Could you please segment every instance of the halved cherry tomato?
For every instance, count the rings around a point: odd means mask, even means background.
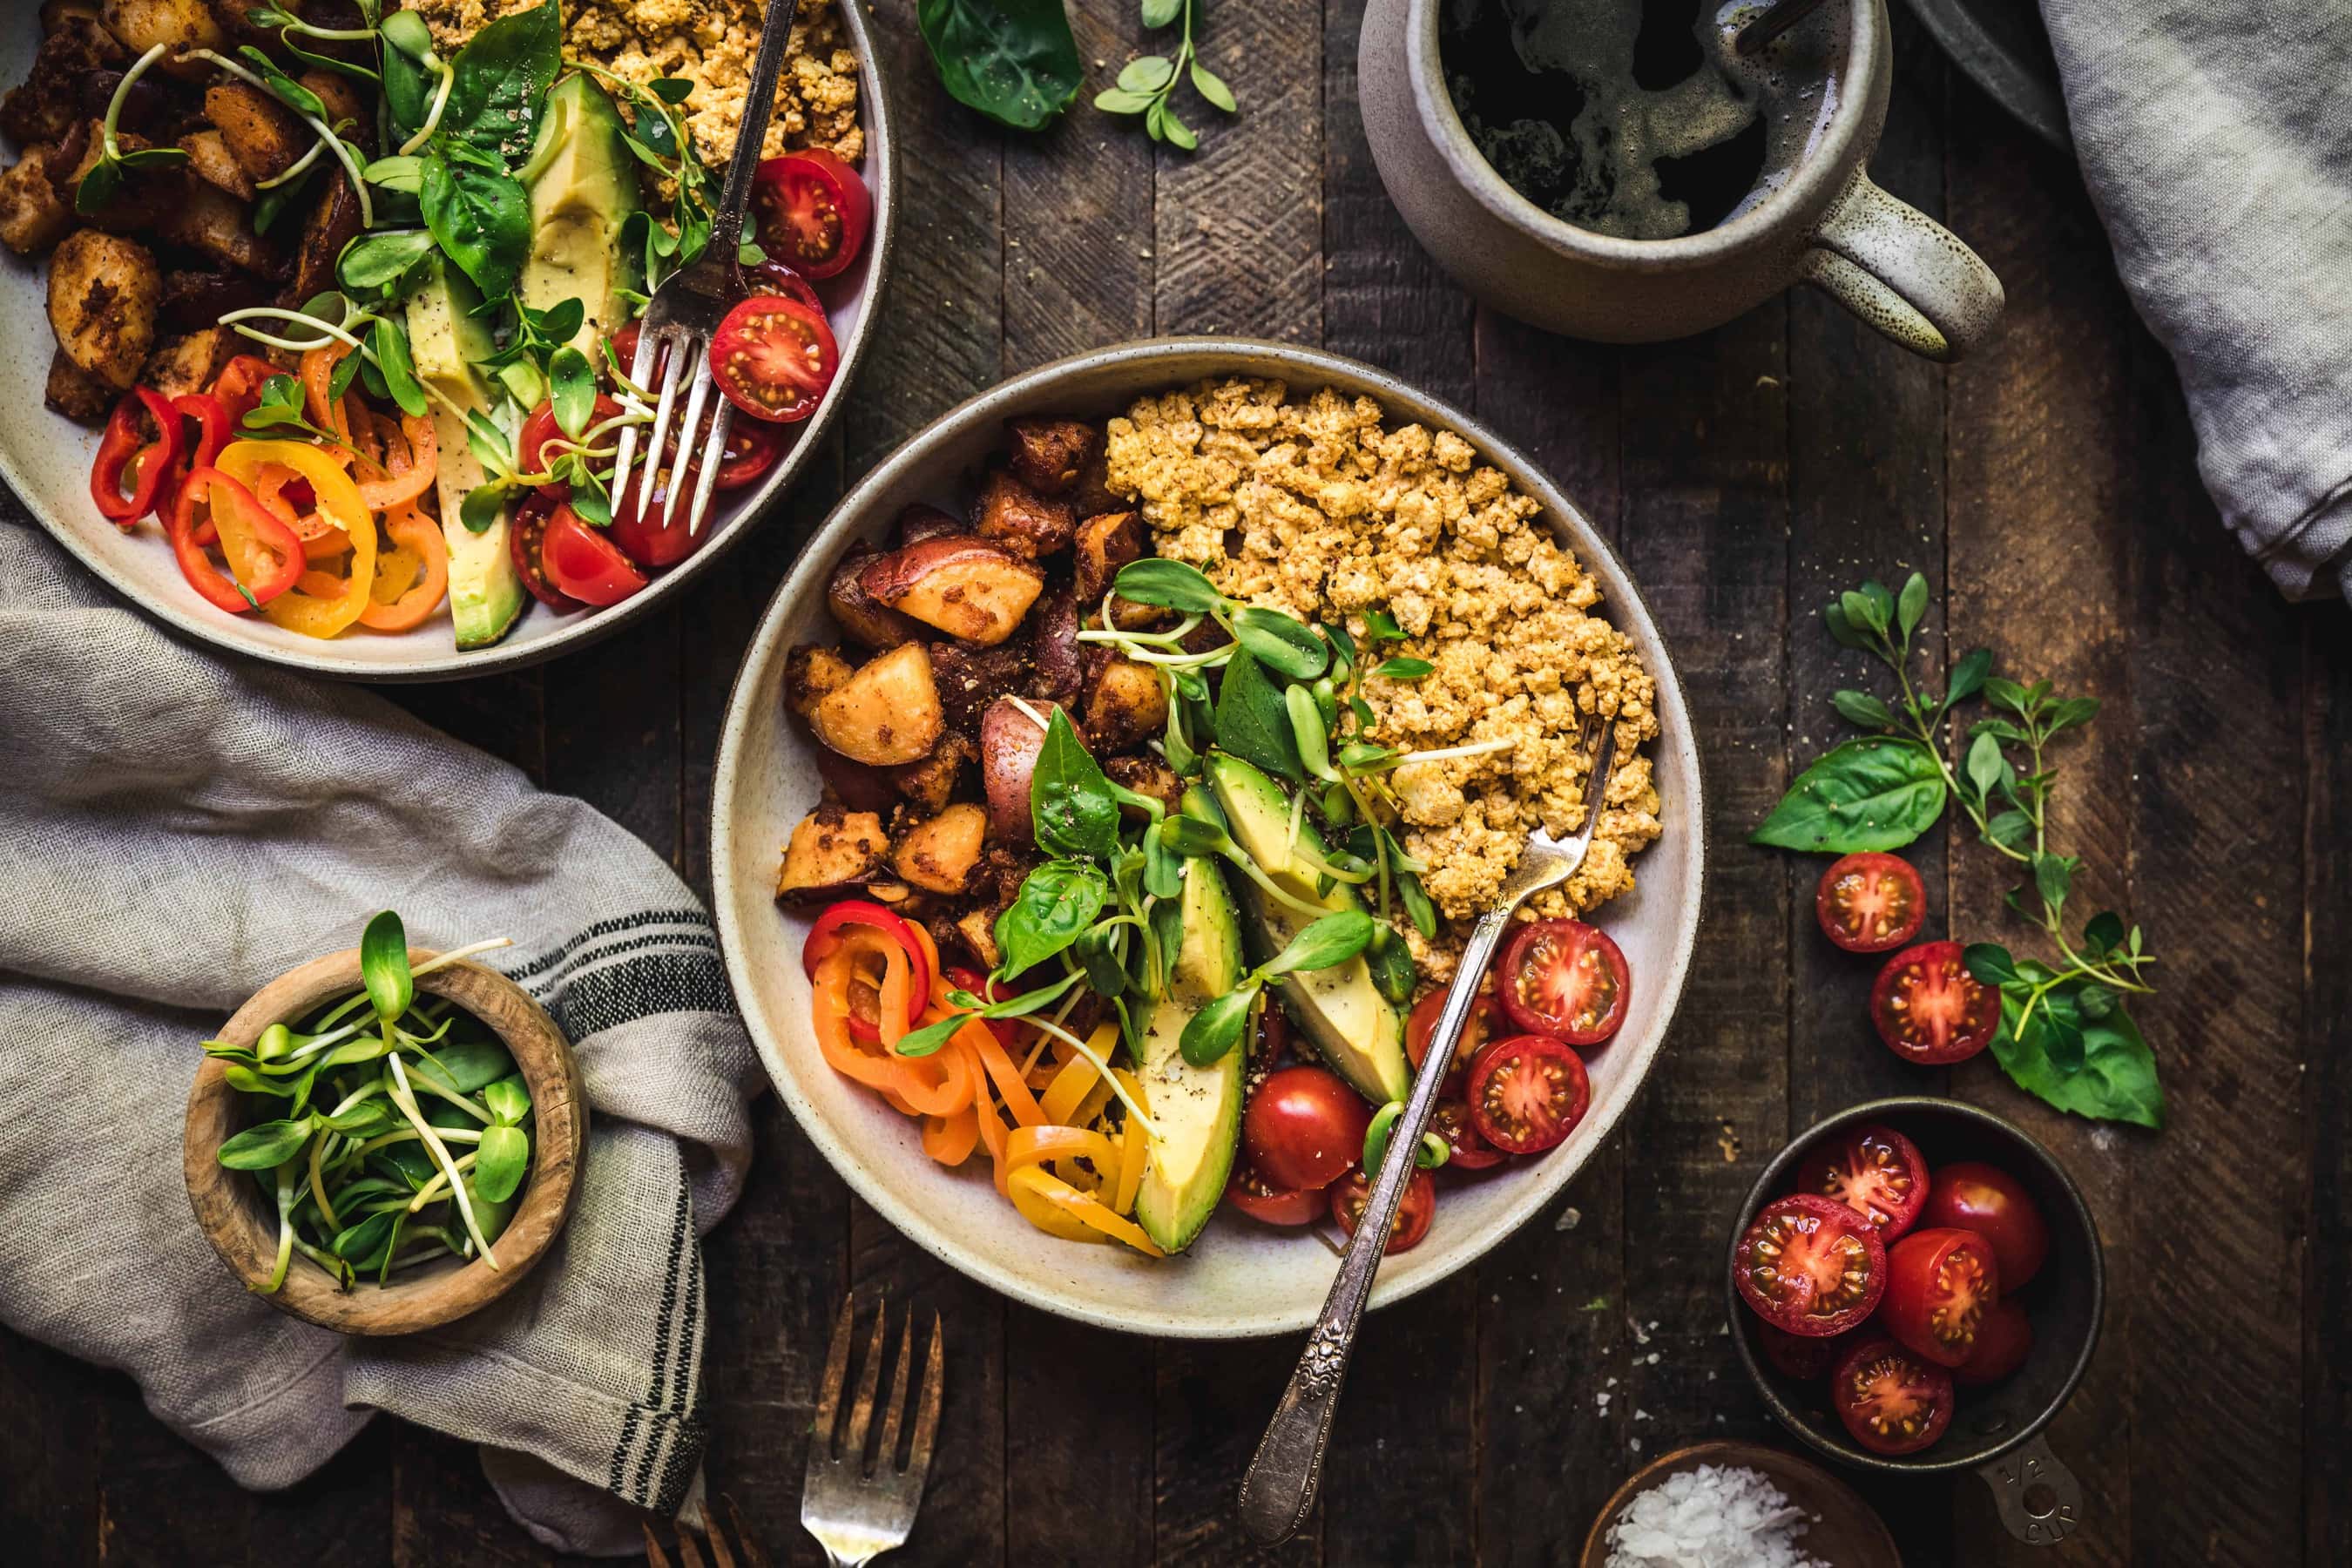
[[[1466,1082],[1467,1068],[1477,1053],[1494,1036],[1496,1010],[1491,994],[1481,993],[1474,1002],[1454,1049],[1444,1088],[1450,1093],[1458,1095]],[[1449,992],[1441,986],[1422,998],[1408,1016],[1406,1047],[1412,1065],[1417,1071],[1427,1056],[1429,1044]]]
[[[725,452],[714,483],[716,491],[722,493],[741,489],[756,482],[772,467],[784,447],[785,435],[772,423],[757,420],[730,420]]]
[[[259,405],[262,386],[272,378],[288,374],[266,359],[247,354],[234,355],[216,378],[210,392],[221,402],[232,431],[239,427],[245,416]]]
[[[814,412],[838,370],[838,350],[824,313],[794,299],[775,295],[754,295],[731,309],[714,335],[709,351],[711,368],[719,389],[738,409],[752,417],[780,424],[805,419]]]
[[[557,507],[547,524],[540,552],[548,576],[561,592],[599,608],[616,604],[646,587],[647,580],[611,541],[584,522],[568,504]]]
[[[1435,1187],[1427,1171],[1416,1169],[1411,1173],[1383,1253],[1389,1255],[1408,1250],[1426,1236],[1433,1223],[1436,1203]],[[1353,1235],[1370,1201],[1370,1188],[1360,1166],[1328,1188],[1330,1211],[1345,1233]]]
[[[1920,875],[1905,860],[1886,853],[1864,852],[1846,855],[1828,868],[1816,889],[1816,914],[1822,930],[1834,944],[1847,952],[1874,953],[1899,948],[1915,937],[1924,921],[1926,901]]]
[[[1790,1334],[1767,1321],[1757,1322],[1758,1343],[1767,1360],[1785,1376],[1806,1383],[1823,1377],[1848,1347],[1844,1336],[1811,1337]]]
[[[782,295],[798,300],[814,309],[824,310],[823,302],[805,276],[780,258],[772,255],[766,258],[758,267],[748,269],[747,280],[756,291]]]
[[[2000,1020],[2000,993],[1979,983],[1965,966],[1961,943],[1941,940],[1907,948],[1889,960],[1876,978],[1871,998],[1872,1018],[1884,1042],[1899,1057],[1920,1065],[1942,1065],[1971,1058],[1989,1045]]]
[[[1318,1191],[1286,1189],[1271,1185],[1244,1162],[1236,1162],[1225,1195],[1226,1201],[1246,1215],[1270,1225],[1289,1227],[1302,1226],[1310,1224],[1326,1207],[1324,1194]]]
[[[1465,1095],[1475,1130],[1493,1147],[1507,1153],[1531,1153],[1552,1148],[1565,1140],[1583,1116],[1590,1103],[1590,1083],[1580,1058],[1557,1039],[1542,1035],[1524,1035],[1494,1043],[1481,1051],[1472,1066]]]
[[[1978,1326],[1974,1347],[1968,1359],[1951,1371],[1954,1381],[1961,1385],[1979,1386],[2005,1380],[2021,1365],[2031,1351],[2034,1335],[2025,1309],[2006,1297],[1993,1305]]]
[[[1504,1162],[1508,1157],[1486,1141],[1476,1130],[1467,1102],[1451,1097],[1439,1100],[1433,1110],[1428,1129],[1447,1142],[1451,1154],[1444,1168],[1469,1171],[1487,1169]]]
[[[550,400],[542,400],[523,423],[518,441],[518,458],[522,473],[537,473],[546,468],[541,454],[549,439],[565,439]],[[621,404],[599,393],[593,406],[587,428],[623,415]],[[569,500],[571,486],[558,480],[539,487],[541,493],[559,501]]]
[[[1832,1372],[1832,1402],[1843,1425],[1859,1446],[1880,1455],[1897,1456],[1917,1452],[1935,1443],[1948,1426],[1954,1408],[1953,1378],[1942,1368],[1921,1360],[1885,1335],[1871,1335],[1847,1352]]]
[[[557,587],[543,563],[542,547],[546,530],[558,504],[535,491],[520,499],[509,521],[509,555],[522,583],[533,596],[559,615],[585,607],[583,603]]]
[[[1749,1223],[1734,1249],[1734,1282],[1744,1300],[1766,1321],[1788,1332],[1810,1338],[1842,1333],[1863,1321],[1878,1306],[1886,1283],[1886,1250],[1867,1221],[1840,1202],[1809,1194],[1793,1194],[1769,1202]]]
[[[1906,1348],[1945,1367],[1958,1366],[1969,1358],[1981,1321],[2000,1297],[1998,1264],[1990,1245],[1974,1233],[1945,1226],[1915,1231],[1887,1249],[1887,1284],[1880,1312],[1885,1328]]]
[[[1250,1100],[1243,1120],[1242,1141],[1250,1166],[1269,1183],[1284,1189],[1321,1190],[1360,1160],[1370,1111],[1365,1101],[1337,1075],[1318,1066],[1297,1065],[1271,1073]]]
[[[2024,1186],[2007,1173],[1984,1163],[1961,1162],[1936,1170],[1929,1178],[1921,1220],[1925,1225],[1972,1231],[1984,1238],[1995,1258],[2003,1292],[2017,1290],[2038,1274],[2047,1257],[2050,1237],[2043,1216]]]
[[[871,215],[871,197],[857,174],[829,150],[809,149],[762,161],[755,176],[751,199],[761,247],[769,255],[779,258],[813,280],[831,278],[849,267],[862,248]]]
[[[681,481],[675,470],[664,468],[648,506],[639,508],[639,479],[633,474],[625,495],[614,499],[612,522],[606,531],[613,543],[641,568],[655,569],[667,568],[694,552],[714,531],[713,520],[706,515],[699,527],[689,527],[690,494],[680,498],[674,517],[667,512],[670,485],[680,482],[692,486],[697,472],[689,468]]]
[[[1606,933],[1582,921],[1552,919],[1521,925],[1512,936],[1496,973],[1496,994],[1505,1016],[1520,1030],[1547,1035],[1580,1047],[1599,1045],[1621,1027],[1629,996],[1629,975],[1622,952]]]
[[[1913,1226],[1927,1201],[1929,1186],[1924,1156],[1907,1137],[1885,1126],[1868,1124],[1852,1128],[1815,1147],[1800,1165],[1796,1190],[1841,1201],[1874,1223],[1882,1243],[1891,1244]]]
[[[631,321],[613,334],[612,341],[614,358],[622,372],[635,379],[635,359],[642,333],[642,321]],[[643,384],[658,391],[662,360],[658,359],[649,369]]]

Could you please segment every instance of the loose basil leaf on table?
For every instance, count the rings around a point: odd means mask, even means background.
[[[2080,1022],[2081,1065],[2071,1073],[2062,1070],[2053,1058],[2050,1028],[2042,1021],[2047,1013],[2048,998],[2020,1033],[2017,1024],[2023,1009],[2015,994],[2003,990],[2003,1021],[1991,1044],[1992,1055],[2015,1083],[2059,1110],[2095,1119],[2117,1120],[2160,1131],[2166,1124],[2166,1104],[2153,1054],[2126,1010],[2117,1005],[2100,1017]]]
[[[1073,100],[1082,79],[1083,68],[1062,0],[918,0],[918,23],[942,84],[952,98],[992,120],[1016,130],[1042,130]]]
[[[1909,844],[1933,825],[1944,807],[1947,791],[1937,760],[1922,744],[1908,740],[1870,739],[1843,742],[1806,768],[1749,842],[1833,856],[1863,851],[1889,851]]]

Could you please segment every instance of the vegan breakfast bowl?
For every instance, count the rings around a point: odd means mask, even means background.
[[[1394,1301],[1461,1268],[1551,1201],[1622,1115],[1660,1050],[1694,948],[1704,855],[1700,782],[1687,706],[1634,584],[1591,524],[1541,473],[1474,423],[1366,365],[1320,353],[1243,339],[1130,343],[1038,368],[958,407],[904,446],[839,504],[769,607],[731,695],[714,787],[714,899],[733,988],[771,1075],[802,1127],[856,1192],[923,1247],[1015,1300],[1108,1328],[1186,1337],[1242,1337],[1306,1329],[1331,1283],[1334,1243],[1357,1213],[1468,922],[1486,907],[1532,825],[1567,831],[1587,809],[1591,741],[1613,722],[1617,752],[1586,867],[1506,943],[1409,1194],[1373,1302]]]
[[[741,260],[753,298],[719,334],[714,367],[732,420],[709,517],[689,528],[672,433],[651,507],[612,490],[619,435],[648,421],[659,390],[627,380],[647,291],[704,250],[759,40],[761,0],[711,0],[689,31],[661,26],[662,6],[551,0],[325,0],[297,7],[244,0],[50,0],[0,42],[0,376],[20,413],[0,425],[0,475],[56,539],[120,594],[181,630],[234,651],[324,674],[376,681],[449,679],[534,663],[607,634],[676,594],[780,501],[822,442],[871,336],[894,224],[893,144],[869,21],[844,0],[803,0],[745,228]]]

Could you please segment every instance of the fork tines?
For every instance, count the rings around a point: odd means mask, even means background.
[[[716,398],[699,461],[689,464],[703,411],[712,399],[715,382],[709,357],[709,341],[664,310],[648,310],[628,375],[638,385],[656,394],[654,419],[647,433],[635,511],[649,518],[661,481],[661,459],[675,416],[679,380],[687,366],[693,366],[685,409],[677,424],[679,461],[672,469],[662,510],[662,527],[670,526],[677,519],[688,473],[697,474],[694,494],[687,510],[688,532],[698,532],[708,511],[730,435],[734,406],[722,396]],[[635,453],[637,427],[634,423],[622,428],[611,490],[614,506],[625,506]],[[657,390],[647,380],[657,364],[663,372]]]
[[[886,1299],[877,1310],[860,1369],[857,1390],[842,1422],[842,1398],[849,1368],[854,1321],[860,1306],[854,1294],[843,1306],[835,1321],[814,1417],[809,1463],[812,1479],[821,1466],[845,1468],[868,1478],[904,1476],[919,1489],[930,1458],[940,1419],[943,1358],[940,1319],[935,1310],[923,1373],[920,1403],[904,1465],[898,1458],[915,1351],[916,1328],[914,1309],[907,1310],[878,1440],[869,1460],[866,1443],[885,1353],[889,1314]]]

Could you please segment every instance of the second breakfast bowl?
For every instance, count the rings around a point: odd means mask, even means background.
[[[787,652],[796,644],[837,640],[824,601],[826,576],[853,541],[879,541],[898,511],[916,501],[953,507],[961,477],[979,468],[1008,417],[1039,413],[1096,417],[1122,413],[1139,397],[1214,377],[1278,378],[1297,395],[1325,387],[1377,400],[1391,420],[1453,429],[1544,508],[1554,528],[1600,584],[1602,613],[1630,637],[1656,680],[1661,736],[1654,750],[1665,834],[1636,860],[1639,889],[1608,905],[1604,917],[1635,978],[1622,1031],[1591,1060],[1591,1110],[1566,1145],[1450,1192],[1426,1240],[1385,1262],[1371,1305],[1392,1303],[1461,1269],[1551,1203],[1623,1114],[1659,1054],[1692,956],[1700,905],[1705,816],[1692,719],[1664,644],[1629,574],[1588,519],[1533,465],[1473,420],[1370,366],[1326,353],[1253,340],[1193,338],[1136,342],[1063,360],[1016,377],[950,411],[893,455],[840,502],[770,605],[732,691],[715,777],[712,851],[714,901],[733,989],[770,1075],[803,1130],[856,1193],[919,1246],[976,1279],[1029,1305],[1110,1329],[1179,1337],[1236,1338],[1306,1330],[1332,1282],[1333,1255],[1307,1236],[1221,1215],[1185,1255],[1156,1261],[1119,1247],[1058,1241],[1034,1228],[997,1194],[982,1161],[947,1171],[922,1154],[918,1126],[826,1066],[811,1026],[812,991],[799,959],[810,916],[780,907],[773,897],[780,847],[819,795],[814,743],[787,718],[782,694]]]

